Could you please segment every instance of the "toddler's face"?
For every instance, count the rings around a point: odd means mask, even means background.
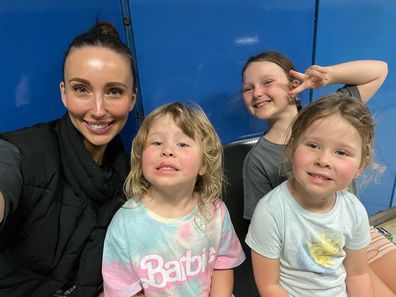
[[[182,189],[188,189],[192,192],[196,182],[197,176],[204,173],[204,167],[202,163],[202,153],[200,144],[196,141],[185,134],[175,123],[173,119],[170,115],[166,115],[155,122],[150,129],[142,156],[142,166],[143,174],[152,187],[163,188],[171,188],[175,190]]]

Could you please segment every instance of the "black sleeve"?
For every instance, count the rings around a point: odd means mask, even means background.
[[[4,199],[5,205],[4,219],[0,224],[0,230],[1,230],[6,221],[9,214],[15,210],[19,202],[19,198],[21,193],[22,185],[22,178],[20,169],[21,167],[21,156],[19,150],[15,146],[8,142],[0,139],[0,191],[2,194]]]

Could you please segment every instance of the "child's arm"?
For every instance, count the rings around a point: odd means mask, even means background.
[[[356,85],[358,88],[361,96],[361,100],[366,103],[376,92],[380,87],[386,78],[388,71],[387,63],[383,61],[373,60],[357,60],[325,67],[316,65],[311,66],[303,73],[292,70],[289,72],[292,76],[302,81],[301,84],[290,92],[290,96],[294,96],[306,89],[315,89],[323,87],[330,84],[339,84]]]
[[[286,291],[282,288],[279,282],[280,270],[280,259],[271,259],[263,256],[259,254],[252,250],[252,259],[253,269],[255,281],[261,297],[287,297],[288,295]]]
[[[372,280],[370,275],[368,262],[367,259],[367,251],[364,247],[364,249],[356,250],[345,249],[346,253],[346,257],[344,261],[344,266],[346,270],[346,282],[347,292],[349,297],[374,297],[374,290]]]
[[[233,270],[231,269],[215,269],[212,275],[211,282],[211,287],[210,296],[213,297],[228,297],[232,296],[233,288],[234,277]]]

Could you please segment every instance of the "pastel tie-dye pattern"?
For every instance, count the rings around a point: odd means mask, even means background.
[[[104,287],[106,296],[131,296],[143,289],[146,297],[156,296],[207,297],[210,293],[211,276],[214,269],[230,269],[242,263],[245,257],[238,239],[233,228],[227,209],[223,202],[219,202],[213,209],[213,215],[211,220],[204,228],[196,226],[196,210],[182,218],[174,219],[169,219],[158,216],[140,204],[129,200],[117,213],[108,229],[105,242],[102,272],[104,280]]]

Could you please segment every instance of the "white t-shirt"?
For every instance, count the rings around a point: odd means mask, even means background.
[[[338,297],[347,296],[345,282],[346,273],[343,264],[345,256],[344,247],[354,250],[365,248],[370,243],[369,225],[367,212],[357,197],[345,190],[337,192],[335,205],[332,210],[325,214],[318,214],[310,212],[299,205],[289,192],[286,181],[261,198],[255,210],[245,242],[256,252],[268,258],[280,259],[280,285],[293,297],[320,296]]]

